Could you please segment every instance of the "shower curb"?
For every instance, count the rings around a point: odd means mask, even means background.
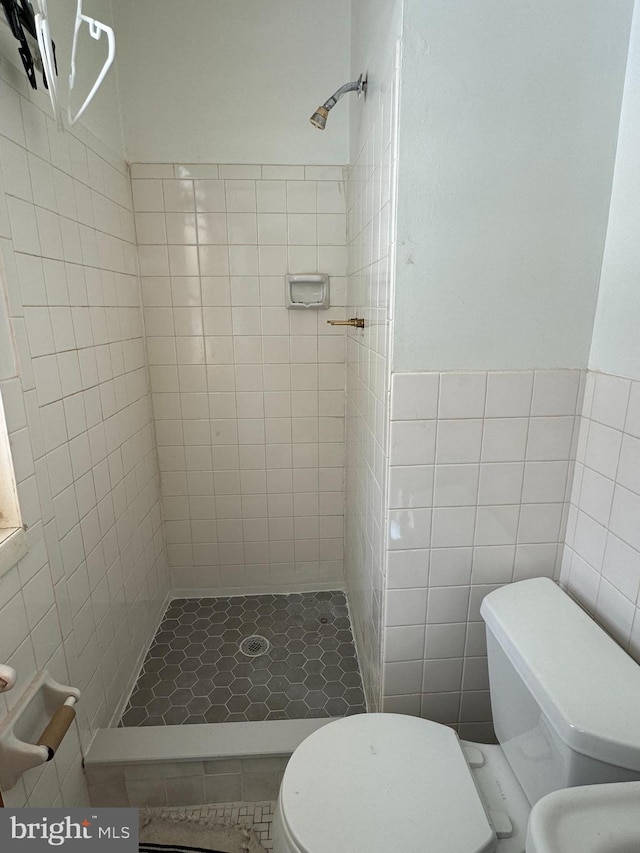
[[[199,724],[184,726],[155,726],[99,729],[85,757],[85,767],[98,765],[146,763],[161,761],[207,761],[211,760],[290,755],[312,732],[342,717],[293,720]]]

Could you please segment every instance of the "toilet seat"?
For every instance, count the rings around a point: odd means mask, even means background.
[[[279,797],[279,814],[288,843],[296,853],[326,853],[332,851],[379,853],[441,851],[448,853],[490,853],[496,848],[496,837],[489,823],[456,734],[448,727],[414,717],[384,713],[356,715],[328,724],[307,738],[294,753],[285,771]]]

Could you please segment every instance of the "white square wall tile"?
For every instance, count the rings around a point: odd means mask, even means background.
[[[590,517],[581,511],[577,511],[573,541],[573,548],[578,555],[592,567],[599,571],[603,561],[607,537],[607,530]]]
[[[563,460],[569,458],[574,424],[574,417],[534,417],[530,421],[526,455],[527,460]]]
[[[513,545],[489,545],[474,548],[473,553],[472,582],[476,584],[485,584],[506,583],[511,581],[513,572],[516,549]]]
[[[532,416],[572,415],[575,413],[581,372],[577,370],[550,370],[535,372],[531,412]]]
[[[438,408],[439,374],[435,373],[429,374],[393,374],[392,379],[391,402],[391,420],[419,420],[437,418]]]
[[[427,602],[427,589],[422,589],[388,590],[386,594],[386,622],[388,627],[410,625],[424,625]]]
[[[426,629],[426,634],[424,656],[426,660],[453,658],[459,658],[463,656],[465,649],[465,638],[468,624],[462,623],[429,624]]]
[[[435,465],[435,479],[433,505],[438,507],[449,506],[468,506],[477,504],[479,465],[459,464],[461,465]]]
[[[401,551],[388,551],[387,556],[387,589],[422,588],[427,587],[429,571],[429,549],[424,549]]]
[[[422,682],[422,673],[423,665],[422,660],[410,660],[412,661],[392,662],[385,663],[384,668],[383,687],[385,695],[399,695],[416,693],[420,691]]]
[[[569,463],[564,461],[558,462],[545,462],[527,462],[525,466],[524,481],[522,499],[523,503],[544,502],[558,502],[564,500],[566,488]]]
[[[164,212],[164,201],[161,180],[132,180],[132,186],[134,209],[138,212]]]
[[[516,540],[520,510],[520,505],[513,506],[486,506],[478,507],[477,513],[475,535],[475,544],[480,546],[493,545],[506,545],[515,544]]]
[[[466,622],[469,600],[469,587],[465,586],[454,587],[431,588],[429,591],[427,611],[427,625],[436,624]]]
[[[600,474],[586,467],[582,473],[581,487],[579,503],[581,510],[589,515],[599,523],[608,526],[613,498],[614,482],[604,477]]]
[[[627,435],[623,436],[619,461],[617,479],[618,483],[638,495],[640,495],[640,439]]]
[[[195,211],[194,185],[192,181],[188,180],[163,180],[164,209],[168,212],[191,212]]]
[[[412,626],[399,626],[386,628],[384,634],[384,660],[388,662],[401,661],[411,661],[422,660],[424,648],[425,625],[414,625]]]
[[[317,197],[315,181],[287,181],[286,189],[287,195],[287,209],[288,213],[301,213],[316,214],[316,201]],[[333,211],[321,211],[324,212],[335,212]]]
[[[497,418],[484,420],[484,425],[481,457],[483,462],[518,462],[525,458],[529,421],[524,418]]]
[[[467,463],[480,461],[483,426],[483,421],[478,419],[471,420],[439,420],[438,425],[436,459],[437,463]]]
[[[419,465],[430,464],[434,463],[436,430],[436,421],[419,420],[417,421],[404,421],[394,422],[391,426],[390,451],[390,465]]]
[[[603,576],[624,595],[631,601],[636,601],[640,587],[640,552],[630,547],[620,539],[612,534],[608,535],[602,571]]]
[[[286,182],[283,180],[265,180],[256,182],[257,204],[257,208],[258,212],[267,213],[276,213],[283,214],[286,210]]]
[[[519,462],[498,462],[494,463],[481,463],[480,468],[478,495],[478,504],[483,505],[512,504],[519,503],[521,499],[524,473],[524,464]]]
[[[502,372],[490,371],[487,378],[487,390],[485,416],[486,418],[527,417],[530,412],[533,384],[533,371]]]
[[[433,466],[417,466],[403,466],[391,468],[389,472],[389,508],[414,508],[431,506],[433,494]]]
[[[541,504],[522,504],[520,511],[520,520],[518,530],[518,543],[532,543],[554,542],[558,541],[563,504]]]
[[[620,644],[626,647],[629,641],[636,611],[634,603],[630,601],[615,588],[604,579],[599,587],[595,610],[596,618]]]
[[[389,515],[388,542],[390,550],[405,550],[429,547],[431,532],[431,511],[427,509],[405,509],[401,510],[390,510]]]
[[[595,377],[595,382],[591,414],[591,419],[616,429],[622,429],[625,422],[631,387],[631,381],[607,374],[597,373]]]
[[[453,691],[460,690],[462,683],[462,676],[463,660],[451,658],[450,659],[434,660],[428,660],[424,662],[423,681],[423,693],[446,693]]]
[[[622,433],[610,427],[602,425],[596,421],[586,421],[582,422],[587,428],[583,462],[589,467],[610,478],[615,478],[619,460],[622,441]]]
[[[422,696],[420,716],[438,723],[447,724],[457,723],[459,719],[460,699],[460,692],[452,692],[450,693],[423,693]]]
[[[615,486],[610,522],[610,530],[634,549],[640,551],[640,496],[620,486]]]
[[[480,418],[484,415],[487,373],[441,373],[440,378],[439,418]]]
[[[470,583],[473,551],[472,547],[447,547],[445,548],[433,548],[431,552],[429,576],[429,585],[434,587],[443,586],[456,586]]]
[[[537,577],[544,577],[555,578],[556,568],[556,562],[558,554],[558,545],[554,543],[541,543],[537,544],[522,544],[517,546],[513,574],[513,581],[517,581]]]
[[[473,542],[476,507],[447,507],[433,509],[431,548],[471,546]]]

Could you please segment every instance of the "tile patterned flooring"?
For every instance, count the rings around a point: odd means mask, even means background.
[[[175,599],[170,605],[155,637],[121,722],[123,726],[169,725],[345,716],[365,712],[364,696],[344,593],[330,591],[285,595],[259,595],[196,599]],[[271,644],[267,652],[257,657],[248,657],[239,650],[240,641],[254,635],[263,636]]]
[[[190,818],[204,817],[213,822],[218,821],[226,823],[239,824],[253,830],[265,850],[273,850],[272,824],[275,808],[275,801],[263,801],[261,802],[238,802],[190,807],[179,807],[156,809],[149,809],[150,812],[159,815],[169,815]]]

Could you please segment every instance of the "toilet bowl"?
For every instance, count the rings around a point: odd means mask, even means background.
[[[461,742],[451,728],[419,718],[393,714],[367,714],[345,718],[323,727],[303,742],[289,761],[279,795],[274,826],[274,850],[278,853],[319,853],[323,851],[347,851],[355,853],[423,853],[439,851],[446,853],[487,853],[496,850],[497,834],[509,841],[505,851],[516,851],[523,842],[530,807],[506,763],[487,772],[488,755],[495,757],[496,748]],[[494,799],[495,810],[489,807],[490,785],[485,793],[480,787],[481,780],[470,764],[485,768],[485,775],[495,780],[501,777]],[[509,816],[499,793],[509,789]]]
[[[274,853],[503,853],[524,853],[528,816],[534,803],[551,791],[573,785],[640,780],[640,667],[549,579],[535,579],[506,586],[486,596],[481,611],[487,625],[490,688],[498,746],[461,741],[452,729],[428,720],[396,714],[363,714],[332,722],[312,734],[297,748],[285,769],[274,818]]]

